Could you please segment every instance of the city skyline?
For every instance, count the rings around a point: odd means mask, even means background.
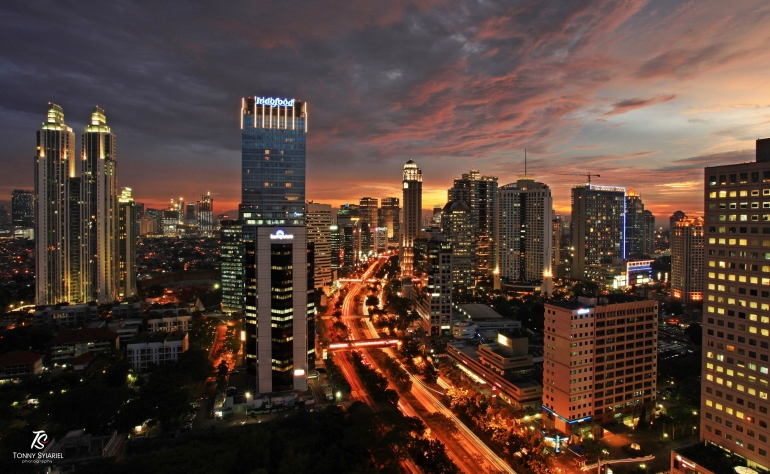
[[[3,44],[22,46],[4,53],[6,74],[0,78],[4,99],[2,140],[8,145],[2,160],[8,170],[0,180],[0,203],[7,204],[13,189],[33,185],[25,130],[35,127],[46,101],[56,102],[80,121],[95,103],[110,111],[110,122],[122,130],[121,153],[127,165],[122,183],[133,188],[136,200],[159,208],[171,196],[194,196],[217,191],[218,210],[236,209],[238,201],[239,141],[232,127],[239,120],[230,104],[242,96],[258,92],[276,97],[301,98],[317,105],[308,159],[308,199],[337,205],[367,197],[398,196],[398,168],[410,157],[425,171],[425,210],[444,203],[446,187],[470,167],[499,178],[500,186],[514,182],[523,169],[523,148],[530,151],[529,172],[552,188],[556,213],[565,214],[569,206],[569,189],[583,178],[570,175],[585,170],[602,175],[597,184],[632,187],[644,195],[646,208],[663,217],[678,209],[701,212],[701,169],[705,165],[751,161],[754,139],[766,135],[767,98],[760,87],[768,34],[760,29],[770,7],[759,2],[689,4],[654,1],[583,5],[523,3],[510,12],[491,5],[463,4],[462,16],[441,5],[360,6],[336,16],[327,5],[298,6],[290,29],[275,28],[289,12],[279,8],[215,10],[189,6],[172,19],[170,11],[134,7],[121,12],[121,25],[104,24],[101,19],[119,14],[108,4],[86,11],[29,5],[3,5]],[[105,62],[97,71],[78,61],[62,60],[85,45]],[[42,44],[55,61],[36,63]],[[272,62],[288,74],[275,75],[261,65]],[[39,41],[51,31],[61,32],[60,41]],[[340,193],[339,169],[345,169],[345,193]],[[306,28],[310,21],[320,21],[324,28]],[[70,125],[78,131],[85,123],[72,120]],[[106,38],[103,42],[90,42],[91,34]],[[101,52],[122,50],[119,58]],[[256,15],[256,28],[244,21]],[[195,22],[194,35],[186,26]]]

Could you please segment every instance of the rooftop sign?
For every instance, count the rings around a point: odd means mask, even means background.
[[[274,233],[270,235],[270,239],[273,240],[281,240],[292,239],[295,237],[291,234],[286,234],[283,229],[278,229]]]
[[[255,97],[255,104],[269,106],[273,108],[279,106],[293,107],[296,99],[281,99],[275,98]]]

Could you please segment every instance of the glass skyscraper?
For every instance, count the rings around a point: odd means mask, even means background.
[[[240,208],[242,227],[244,271],[244,302],[247,366],[257,379],[257,392],[262,394],[287,390],[307,390],[307,369],[314,364],[314,347],[312,255],[307,242],[305,211],[305,174],[307,119],[307,104],[293,99],[250,97],[242,100],[241,128],[242,132],[242,202]]]

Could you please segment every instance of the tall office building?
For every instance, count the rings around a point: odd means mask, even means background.
[[[220,222],[220,236],[221,274],[222,302],[223,311],[227,313],[242,312],[244,308],[244,286],[243,271],[244,267],[243,254],[242,229],[241,221],[225,219]]]
[[[656,249],[655,246],[655,217],[650,210],[645,210],[643,214],[644,228],[644,254],[650,256],[654,254]]]
[[[417,289],[413,294],[416,309],[423,322],[423,328],[427,334],[435,336],[451,331],[452,321],[452,243],[435,240],[428,240],[426,244],[426,252],[416,252],[415,271],[420,279]]]
[[[400,242],[400,200],[396,197],[386,197],[381,200],[381,203],[378,220],[378,227],[388,227],[388,239],[392,241]]]
[[[342,266],[343,253],[342,234],[339,225],[333,224],[330,227],[330,263],[332,271],[337,270]]]
[[[342,264],[349,268],[358,263],[358,247],[360,243],[359,232],[357,224],[347,224],[340,228],[342,251]]]
[[[645,233],[644,206],[641,196],[636,193],[633,189],[629,189],[626,195],[626,255],[631,256],[638,256],[645,255]]]
[[[503,281],[537,283],[544,282],[544,276],[552,277],[552,255],[554,227],[551,190],[546,184],[536,181],[530,175],[522,175],[517,182],[500,187],[497,223],[499,275]]]
[[[572,224],[571,241],[574,248],[572,272],[572,277],[579,280],[585,278],[585,273],[590,265],[610,264],[615,260],[625,258],[625,188],[620,187],[602,186],[586,184],[573,187],[571,196],[572,200]]]
[[[13,190],[12,194],[11,211],[12,225],[24,228],[34,228],[34,192],[25,190]]]
[[[371,227],[376,227],[378,220],[378,208],[379,204],[378,199],[369,197],[364,197],[360,199],[359,206],[359,214],[361,222],[366,222]]]
[[[321,288],[325,284],[330,284],[332,277],[332,262],[331,239],[332,213],[330,204],[319,204],[311,202],[307,204],[307,235],[308,241],[314,245],[314,288]]]
[[[214,201],[209,192],[207,195],[203,195],[197,203],[197,219],[199,231],[201,235],[209,237],[214,235],[216,225],[214,217],[214,212],[213,205]]]
[[[452,285],[459,287],[470,288],[475,285],[474,253],[476,240],[476,234],[472,224],[471,210],[465,201],[450,201],[445,206],[442,212],[442,225],[446,242],[450,243],[452,250]]]
[[[71,255],[70,208],[71,179],[75,178],[75,167],[77,159],[75,152],[75,136],[70,127],[65,124],[63,110],[59,105],[49,104],[47,119],[37,133],[37,151],[35,159],[35,194],[34,209],[36,229],[35,234],[36,262],[36,305],[49,305],[70,301],[71,282],[70,253]]]
[[[679,210],[677,210],[670,216],[669,221],[670,225],[668,230],[672,231],[676,222],[682,219],[687,217],[687,216],[683,211]]]
[[[191,202],[186,205],[185,214],[185,224],[189,225],[193,225],[197,223],[198,218],[197,216],[198,212],[198,208],[196,202]]]
[[[422,173],[413,160],[409,159],[404,166],[403,171],[402,190],[403,188],[403,219],[401,223],[401,242],[400,257],[401,275],[402,279],[411,279],[413,271],[413,260],[414,256],[413,245],[414,241],[421,229],[422,203]]]
[[[80,274],[81,296],[77,300],[104,303],[118,300],[118,194],[115,137],[107,123],[104,111],[96,106],[91,114],[91,123],[87,125],[82,136],[81,185],[80,199],[82,207],[80,222]]]
[[[448,190],[448,201],[463,201],[470,207],[471,224],[474,228],[475,242],[472,257],[472,262],[475,279],[480,279],[490,275],[497,267],[497,239],[495,235],[497,228],[497,215],[498,181],[497,177],[483,176],[476,170],[470,170],[469,173],[464,173],[461,178],[454,178],[453,187]]]
[[[358,223],[360,219],[359,206],[356,204],[343,204],[340,208],[337,213],[337,224],[341,227],[351,224]]]
[[[700,302],[703,298],[704,268],[704,223],[702,218],[685,218],[677,221],[671,231],[671,293],[673,297],[684,302]]]
[[[131,188],[122,188],[120,197],[118,199],[118,283],[117,293],[119,298],[128,298],[136,295],[136,209]]]
[[[610,295],[596,299],[580,297],[576,300],[545,304],[545,345],[543,381],[543,426],[547,429],[555,429],[566,435],[578,434],[593,431],[595,435],[602,435],[600,425],[617,422],[633,426],[644,416],[649,421],[656,400],[657,364],[657,302],[623,295]]]
[[[770,468],[768,440],[770,436],[770,422],[768,397],[770,380],[770,269],[770,183],[770,138],[756,141],[756,161],[746,163],[705,168],[705,239],[706,277],[704,283],[703,334],[700,439],[747,459],[748,466],[764,472]]]
[[[309,264],[305,209],[305,170],[308,109],[306,103],[294,100],[256,97],[242,99],[241,127],[242,131],[242,202],[240,207],[244,246],[245,317],[247,366],[256,373],[258,394],[286,390],[307,390],[307,370],[314,365],[314,316],[312,275],[308,275]]]
[[[0,226],[10,226],[12,221],[11,220],[11,216],[8,212],[4,205],[0,205]]]

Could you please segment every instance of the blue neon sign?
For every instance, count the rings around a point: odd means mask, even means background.
[[[264,105],[269,106],[272,108],[279,106],[293,107],[296,99],[281,99],[275,98],[255,97],[255,105]]]

